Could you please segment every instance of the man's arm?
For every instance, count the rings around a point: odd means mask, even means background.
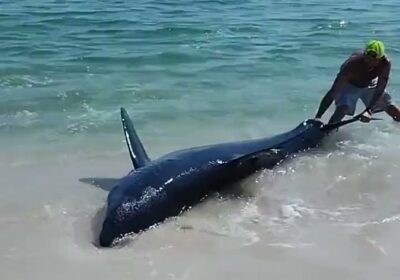
[[[388,82],[390,74],[391,68],[391,63],[388,61],[381,72],[378,76],[378,82],[375,91],[374,95],[366,109],[370,114],[374,106],[384,92]]]
[[[321,102],[319,108],[315,117],[316,119],[320,119],[332,103],[336,95],[345,84],[348,79],[349,73],[349,71],[341,71],[336,78],[332,86],[328,92],[326,93]]]

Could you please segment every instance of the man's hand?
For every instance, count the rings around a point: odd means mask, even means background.
[[[371,114],[371,112],[368,108],[360,117],[360,121],[366,123],[370,122],[372,117]]]

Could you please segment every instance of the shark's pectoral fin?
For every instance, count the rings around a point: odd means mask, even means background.
[[[121,107],[121,119],[123,127],[125,137],[128,147],[130,155],[134,168],[137,169],[146,165],[150,160],[135,130],[132,122],[128,114],[125,109]]]
[[[236,159],[231,162],[232,166],[235,170],[235,172],[238,176],[243,177],[247,176],[252,173],[259,170],[264,169],[271,169],[282,161],[286,156],[283,152],[277,149],[269,149],[264,151],[263,151],[246,155]]]

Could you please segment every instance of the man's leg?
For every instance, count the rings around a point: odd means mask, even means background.
[[[388,106],[385,111],[388,115],[392,117],[394,121],[400,122],[400,112],[399,108],[392,104]]]
[[[335,123],[341,121],[345,116],[345,115],[349,113],[349,106],[345,105],[340,105],[336,107],[335,111],[331,117],[329,121],[329,123]]]
[[[398,107],[392,103],[390,94],[389,93],[385,91],[382,96],[377,102],[373,109],[373,113],[381,112],[383,111],[385,112],[396,121],[400,123],[400,111]],[[368,90],[362,97],[363,103],[367,106],[372,97],[375,92],[374,88]]]
[[[341,121],[346,115],[353,115],[355,111],[357,102],[360,96],[359,89],[349,84],[348,83],[335,97],[335,103],[336,107],[335,111],[331,117],[329,121],[329,123],[333,123]]]

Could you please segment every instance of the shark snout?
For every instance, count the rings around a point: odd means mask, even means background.
[[[101,230],[99,238],[99,242],[100,246],[105,247],[110,247],[112,244],[115,238],[117,237],[115,233],[115,228],[111,225],[109,221],[105,220],[103,224],[102,230]]]
[[[126,232],[126,230],[124,231],[122,226],[121,224],[116,221],[118,221],[113,215],[109,216],[107,216],[103,223],[101,233],[100,231],[99,240],[99,245],[102,247],[111,247],[116,239],[123,237],[123,236]]]

